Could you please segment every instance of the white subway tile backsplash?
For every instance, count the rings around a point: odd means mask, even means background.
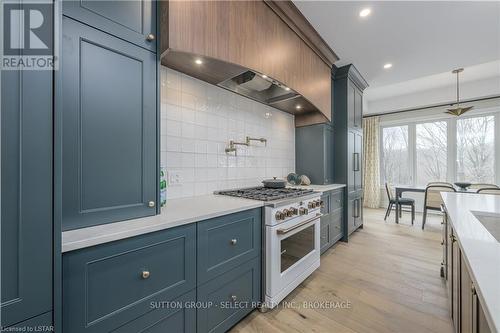
[[[284,177],[295,168],[295,129],[293,116],[172,70],[162,66],[161,73],[162,85],[160,139],[161,163],[168,171],[181,174],[181,183],[168,187],[167,194],[168,198],[186,197],[211,193],[216,190],[249,186],[259,186],[265,177]],[[237,154],[224,152],[230,140],[245,142],[246,136],[268,138],[267,146],[257,141],[252,142],[250,147],[237,146]],[[266,113],[272,113],[271,117],[265,118]]]

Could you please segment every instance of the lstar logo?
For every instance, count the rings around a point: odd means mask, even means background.
[[[17,70],[22,69],[38,70],[43,69],[54,69],[54,59],[53,55],[54,49],[53,4],[41,1],[21,1],[14,2],[2,1],[3,34],[2,53],[2,69],[6,70],[11,69]]]

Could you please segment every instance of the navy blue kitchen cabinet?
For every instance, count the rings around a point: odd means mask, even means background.
[[[157,214],[157,59],[154,53],[92,27],[64,16],[62,24],[63,37],[62,44],[62,229],[67,230]]]
[[[198,283],[203,283],[221,274],[238,266],[247,261],[260,255],[261,247],[261,209],[253,209],[255,210],[241,212],[205,221],[198,224],[197,236],[198,238]]]
[[[333,132],[331,124],[318,124],[300,127],[296,127],[296,172],[299,174],[304,174],[308,176],[313,184],[331,184],[333,181]]]
[[[197,314],[197,333],[208,332],[212,333],[221,332],[225,332],[253,310],[255,306],[260,300],[261,276],[260,257],[258,257],[198,287],[198,301],[210,305],[208,306],[199,308]]]
[[[137,45],[150,50],[156,52],[156,1],[152,0],[110,0],[106,1],[84,0],[65,0],[63,3],[63,14],[67,16]]]
[[[344,211],[344,228],[346,232],[344,235],[344,240],[348,241],[348,235],[363,225],[362,206],[363,208],[363,181],[362,177],[363,145],[362,119],[363,109],[362,103],[363,91],[368,85],[354,66],[352,64],[340,68],[336,68],[332,71],[333,87],[333,102],[334,108],[333,119],[334,133],[333,137],[334,143],[334,182],[348,185],[343,197],[347,207]]]
[[[196,224],[184,226],[157,232],[63,254],[63,331],[72,333],[85,332],[108,332],[123,326],[132,320],[147,314],[155,308],[151,305],[172,301],[196,287]]]
[[[321,253],[323,253],[343,237],[344,230],[343,225],[344,213],[343,215],[344,207],[344,189],[339,189],[328,191],[323,193],[321,199],[323,203],[321,210],[322,216],[320,221],[321,225],[320,241]]]
[[[53,315],[52,311],[50,311],[37,316],[11,326],[1,332],[54,332],[53,319],[52,321]]]
[[[44,322],[50,325],[52,321],[53,233],[52,210],[52,160],[53,156],[52,133],[52,72],[48,70],[2,70],[1,77],[1,251],[1,327],[7,327],[46,313],[50,313]]]
[[[257,208],[148,234],[69,252],[63,254],[63,331],[72,333],[87,332],[218,332],[227,330],[256,307],[261,295],[261,209]],[[195,307],[194,302],[206,302],[200,307]]]
[[[134,332],[147,333],[165,333],[169,332],[176,333],[196,333],[196,309],[193,305],[196,299],[196,290],[193,290],[180,297],[163,305],[159,304],[157,308],[143,316],[124,325],[112,331],[114,333],[130,333]]]

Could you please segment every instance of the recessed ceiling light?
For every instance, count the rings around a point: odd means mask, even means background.
[[[285,87],[283,88],[287,91],[290,91],[290,88],[289,87]]]
[[[299,104],[300,105],[296,105],[296,109],[299,110],[303,107]]]
[[[203,64],[203,61],[200,59],[196,59],[195,62],[198,66],[199,65]]]
[[[272,113],[270,112],[266,112],[264,115],[265,118],[268,119],[271,117],[272,117]]]
[[[268,76],[264,74],[263,73],[262,78],[264,78],[264,79],[268,77]]]
[[[388,69],[392,67],[393,65],[391,63],[387,63],[383,65],[384,69]]]
[[[362,17],[366,17],[371,14],[371,9],[369,8],[364,8],[366,9],[362,9],[359,13],[359,16]]]

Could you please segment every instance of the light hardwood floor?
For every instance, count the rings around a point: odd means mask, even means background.
[[[394,222],[393,212],[386,222],[383,221],[384,211],[380,209],[364,209],[364,228],[355,232],[348,243],[340,242],[326,252],[321,258],[321,267],[285,299],[289,308],[282,305],[266,313],[253,312],[230,331],[235,333],[272,332],[387,332],[414,333],[435,332],[444,333],[453,332],[449,317],[446,287],[439,275],[441,256],[440,217],[432,217],[427,221],[425,230],[421,231],[421,215],[417,214],[414,227],[409,225],[409,214],[407,212],[398,226]],[[330,302],[322,304],[322,308],[310,308],[308,302]],[[335,308],[339,303],[349,304],[349,308]]]

